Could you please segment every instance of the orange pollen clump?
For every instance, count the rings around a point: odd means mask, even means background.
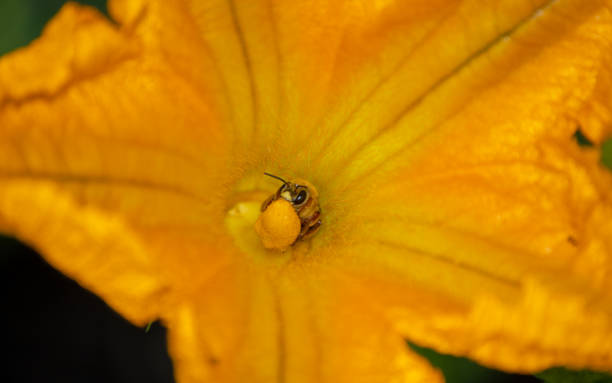
[[[255,224],[255,229],[266,249],[285,250],[295,242],[301,230],[301,222],[294,208],[291,203],[282,198],[274,201],[261,213]]]

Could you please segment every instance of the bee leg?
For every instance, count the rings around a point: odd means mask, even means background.
[[[273,194],[264,201],[261,206],[260,211],[263,212],[270,204],[276,197],[276,196],[277,195]]]
[[[310,237],[317,232],[321,224],[321,220],[320,219],[308,226],[304,225],[300,234],[298,237],[298,239],[304,240]]]

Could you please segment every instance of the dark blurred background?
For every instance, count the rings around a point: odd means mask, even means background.
[[[4,304],[0,321],[5,355],[0,360],[0,382],[93,382],[160,383],[173,381],[171,363],[166,351],[165,329],[155,322],[148,331],[131,325],[108,307],[104,302],[52,268],[34,251],[14,239],[0,236],[0,295]],[[64,2],[60,0],[0,0],[0,55],[27,44],[39,35],[44,25],[60,8]],[[484,368],[468,360],[442,355],[413,345],[412,347],[442,369],[449,383],[522,382],[539,382],[535,377],[508,374]],[[92,5],[105,13],[105,0],[79,2]]]
[[[172,366],[165,349],[165,330],[157,324],[153,324],[148,332],[131,325],[108,307],[104,302],[52,268],[33,251],[15,240],[0,237],[0,290],[3,300],[1,330],[4,334],[2,344],[5,354],[0,360],[0,382],[84,382],[101,383],[120,382],[131,383],[144,382],[159,383],[172,382]]]

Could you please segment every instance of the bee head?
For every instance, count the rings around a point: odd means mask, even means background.
[[[301,185],[291,182],[286,181],[280,177],[264,172],[264,174],[271,177],[279,180],[283,182],[283,184],[278,191],[278,195],[289,202],[295,207],[299,207],[303,205],[308,199],[310,195],[309,190],[307,186]]]

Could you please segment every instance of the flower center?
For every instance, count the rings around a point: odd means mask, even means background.
[[[271,195],[262,191],[253,191],[252,185],[248,187],[251,191],[238,192],[235,197],[231,206],[227,213],[225,222],[226,226],[240,248],[251,254],[269,254],[271,249],[277,253],[283,253],[290,249],[294,250],[299,245],[306,242],[317,232],[321,224],[321,217],[317,189],[307,181],[299,179],[292,179],[288,181],[276,176],[265,173],[271,177],[280,180],[283,184]]]

